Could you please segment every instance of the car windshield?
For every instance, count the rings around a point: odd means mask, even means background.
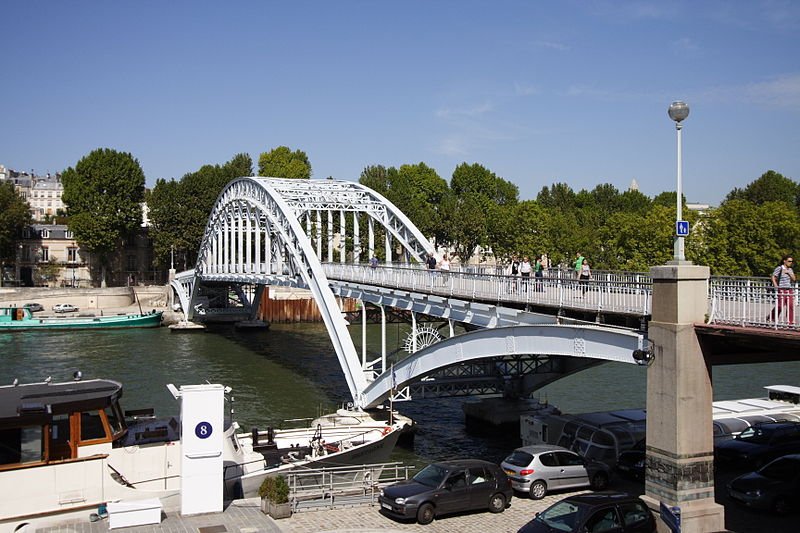
[[[767,478],[775,480],[790,480],[797,476],[800,471],[800,461],[789,458],[780,458],[766,465],[759,470],[759,474]]]
[[[580,512],[580,507],[567,501],[562,501],[553,505],[538,515],[535,520],[542,522],[552,529],[559,531],[573,531],[577,523]]]
[[[516,450],[504,460],[506,462],[515,466],[521,466],[519,467],[527,466],[533,461],[533,457],[530,453],[520,450]]]
[[[413,480],[424,485],[434,487],[438,487],[446,476],[447,474],[447,470],[440,466],[434,465],[429,465],[424,468],[413,477]]]

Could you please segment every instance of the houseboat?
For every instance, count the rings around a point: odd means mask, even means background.
[[[520,417],[520,434],[523,445],[544,444],[554,444],[572,449],[585,456],[614,466],[620,453],[630,449],[646,436],[646,409],[629,409],[578,414],[542,414],[524,415]],[[767,397],[720,401],[713,402],[713,429],[715,442],[732,438],[748,427],[761,422],[792,420],[800,420],[800,387],[781,385],[766,386]]]
[[[0,513],[0,533],[57,524],[67,518],[87,520],[102,505],[123,501],[158,499],[164,511],[180,508],[182,451],[179,417],[156,418],[152,410],[123,411],[120,404],[123,388],[119,382],[103,379],[81,380],[77,372],[75,380],[61,383],[46,382],[0,386]],[[255,496],[264,477],[294,469],[386,462],[398,438],[404,423],[389,415],[387,421],[360,411],[341,411],[314,421],[309,427],[300,429],[239,432],[237,422],[225,419],[222,443],[224,496],[228,499]]]

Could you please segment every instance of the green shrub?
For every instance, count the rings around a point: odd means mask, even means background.
[[[287,503],[289,494],[289,485],[284,476],[268,476],[263,480],[261,485],[259,488],[259,495],[261,498],[265,498],[276,504]]]

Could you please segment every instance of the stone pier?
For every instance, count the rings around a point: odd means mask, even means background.
[[[653,308],[649,331],[653,358],[647,373],[647,443],[645,499],[658,517],[661,503],[670,508],[680,508],[681,533],[704,533],[724,530],[724,509],[715,503],[714,483],[711,369],[704,357],[692,324],[705,322],[709,268],[681,262],[651,268],[653,283]],[[659,533],[670,531],[665,522],[659,521]]]

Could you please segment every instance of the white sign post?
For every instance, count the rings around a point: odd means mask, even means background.
[[[181,404],[181,442],[182,448],[181,471],[181,515],[187,515],[203,513],[222,512],[223,508],[223,441],[224,407],[224,386],[216,384],[184,386],[180,388]]]

